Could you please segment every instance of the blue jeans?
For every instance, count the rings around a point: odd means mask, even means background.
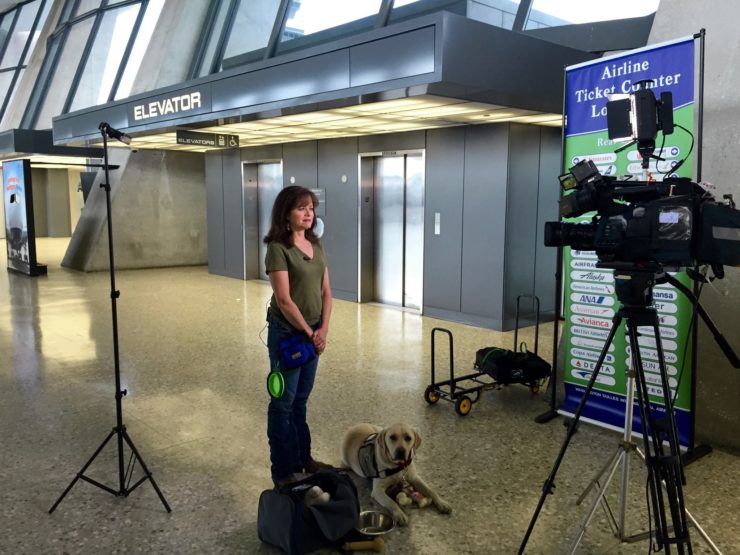
[[[285,386],[283,395],[280,399],[271,398],[268,409],[268,417],[267,432],[270,449],[271,473],[273,481],[281,480],[302,469],[311,457],[311,436],[306,417],[308,398],[312,390],[318,363],[318,356],[312,361],[297,368],[283,371]],[[277,368],[280,364],[279,344],[281,340],[296,332],[275,316],[268,314],[268,348],[271,368]],[[319,323],[314,328],[319,328]]]

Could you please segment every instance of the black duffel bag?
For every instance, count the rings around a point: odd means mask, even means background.
[[[504,384],[518,383],[531,384],[547,377],[551,374],[551,365],[535,353],[527,351],[526,346],[523,342],[518,352],[496,347],[489,347],[481,349],[476,352],[476,358],[475,367],[491,376],[497,383]]]
[[[496,382],[504,384],[517,381],[514,377],[516,373],[516,353],[508,349],[493,347],[487,347],[477,351],[475,366],[477,369],[490,375]]]
[[[344,537],[353,532],[358,523],[360,508],[356,487],[350,477],[345,473],[332,470],[322,470],[305,479],[287,486],[263,491],[259,498],[258,517],[258,535],[261,541],[280,548],[284,553],[295,554],[309,553],[323,547],[339,545]],[[318,486],[330,495],[329,502],[306,505],[304,501],[305,494],[313,486]]]

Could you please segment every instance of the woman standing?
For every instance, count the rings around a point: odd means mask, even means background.
[[[279,192],[272,210],[271,228],[263,241],[268,244],[265,265],[273,291],[267,315],[268,327],[268,347],[271,370],[281,370],[284,380],[284,390],[281,397],[271,399],[268,410],[268,437],[270,449],[272,478],[276,485],[284,485],[300,478],[294,474],[304,471],[310,473],[330,466],[313,459],[311,455],[311,436],[306,418],[307,402],[313,386],[318,363],[318,356],[296,368],[288,368],[281,358],[280,345],[283,340],[298,335],[313,345],[319,356],[325,349],[332,305],[329,275],[325,254],[314,229],[316,222],[314,210],[318,203],[316,195],[306,188],[290,185]]]

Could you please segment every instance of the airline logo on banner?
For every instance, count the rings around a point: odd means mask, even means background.
[[[675,316],[669,315],[659,315],[659,322],[661,327],[664,326],[676,326],[677,324],[677,319]]]
[[[597,329],[578,326],[573,326],[569,329],[573,334],[596,339],[603,341],[606,341],[609,332],[606,330]]]
[[[591,317],[592,316],[571,315],[571,322],[575,324],[594,327],[609,330],[612,325],[612,321],[608,319]]]
[[[613,286],[600,283],[572,282],[571,286],[571,290],[580,292],[600,294],[607,295],[613,295],[615,291]]]
[[[576,293],[572,293],[570,297],[573,302],[580,303],[591,304],[593,305],[610,306],[614,305],[614,298],[610,296],[600,295],[592,295]]]
[[[641,357],[648,360],[657,361],[661,360],[658,355],[657,350],[641,347],[640,350]],[[664,351],[664,360],[668,363],[675,364],[678,360],[677,355],[672,352]],[[631,346],[628,345],[626,348],[627,354],[630,355],[631,353]]]
[[[658,362],[650,361],[642,361],[643,365],[643,369],[647,372],[660,373],[660,366]],[[669,376],[675,376],[678,374],[678,370],[676,366],[670,364],[666,364],[666,370]],[[624,360],[628,366],[630,363],[630,359],[628,358]]]
[[[575,249],[571,251],[571,255],[575,258],[582,258],[594,260],[598,260],[595,251],[589,251],[575,250]]]
[[[577,281],[583,281],[603,283],[614,283],[614,278],[613,273],[600,271],[573,271],[569,274],[571,279]]]
[[[572,348],[570,352],[573,357],[586,359],[589,360],[598,361],[600,353],[598,352],[590,351],[578,348]],[[615,357],[608,353],[605,357],[604,362],[611,364],[615,362]]]
[[[571,306],[572,312],[579,314],[584,314],[601,317],[612,318],[615,314],[613,309],[596,306],[588,305],[583,305],[575,304]]]
[[[595,260],[573,259],[570,264],[572,268],[577,269],[595,269],[597,261]]]
[[[676,329],[664,326],[660,326],[659,331],[661,338],[665,338],[674,339],[677,337],[678,333]],[[652,336],[654,333],[653,328],[648,326],[641,326],[636,329],[641,334]]]
[[[650,348],[657,348],[657,342],[655,338],[651,336],[640,336],[638,339],[640,346],[646,346]],[[678,346],[676,342],[672,340],[668,339],[661,339],[661,345],[664,350],[674,351],[677,350]],[[631,343],[628,337],[628,344],[632,344]]]
[[[604,342],[602,341],[595,340],[582,337],[572,337],[572,345],[600,351],[604,348]],[[613,343],[609,345],[608,352],[614,352],[614,347]]]
[[[586,381],[590,380],[593,372],[577,369],[571,369],[571,375],[576,378]],[[616,380],[613,377],[605,375],[600,372],[599,373],[596,378],[596,383],[612,386],[616,384]]]
[[[574,367],[578,369],[583,370],[593,371],[596,366],[596,362],[578,359],[573,359],[571,362]],[[616,371],[614,366],[609,364],[602,364],[600,372],[609,375],[614,375]]]

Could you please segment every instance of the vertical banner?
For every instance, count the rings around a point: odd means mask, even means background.
[[[642,179],[641,157],[635,145],[615,154],[621,144],[608,139],[606,109],[608,95],[630,93],[637,90],[639,80],[653,80],[651,87],[658,98],[663,90],[673,93],[674,123],[692,131],[694,114],[694,38],[686,38],[566,68],[566,125],[564,159],[564,171],[584,159],[591,159],[604,176],[631,176],[635,180]],[[565,397],[559,412],[572,415],[579,404],[620,305],[615,293],[613,271],[597,268],[597,255],[591,251],[578,251],[565,247],[564,252],[563,282],[564,330],[564,375]],[[690,448],[691,428],[692,363],[690,335],[691,303],[672,286],[662,284],[654,289],[654,305],[660,317],[660,332],[670,387],[675,399],[674,405],[680,444]],[[598,425],[620,430],[624,428],[627,376],[631,348],[625,335],[625,323],[621,322],[583,413],[584,418]],[[676,127],[673,134],[664,137],[658,132],[655,154],[665,161],[650,160],[649,172],[652,179],[661,180],[665,176],[693,177],[693,164],[689,157],[675,174],[671,169],[689,155],[692,141],[688,133]],[[640,350],[652,407],[664,413],[657,352],[652,329],[640,328]],[[591,221],[594,212],[564,221],[576,223]],[[642,433],[639,412],[635,407],[633,426],[637,433]],[[682,273],[675,277],[691,288],[688,276]]]
[[[33,207],[30,160],[14,160],[2,162],[3,202],[4,200],[8,269],[35,276],[46,272],[46,267],[37,265],[35,247],[35,241]]]

